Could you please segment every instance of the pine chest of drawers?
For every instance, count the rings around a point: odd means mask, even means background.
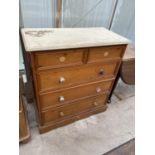
[[[38,119],[40,133],[48,131],[54,128],[59,127],[72,122],[106,110],[107,106],[106,102],[111,91],[114,81],[119,69],[121,62],[128,40],[118,35],[103,28],[75,28],[49,29],[21,29],[25,50],[30,58],[30,62],[35,91],[36,101],[36,108]]]

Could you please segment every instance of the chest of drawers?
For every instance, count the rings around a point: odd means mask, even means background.
[[[106,110],[107,108],[106,102],[110,93],[116,76],[120,66],[121,62],[128,40],[103,28],[86,28],[80,29],[22,29],[22,35],[26,51],[30,57],[30,62],[34,84],[36,100],[36,109],[38,117],[39,128],[40,134],[50,130],[89,116]]]

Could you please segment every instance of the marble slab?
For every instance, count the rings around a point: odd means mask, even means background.
[[[63,49],[76,48],[100,46],[114,45],[127,44],[131,42],[127,39],[117,34],[102,27],[103,28],[25,28],[21,29],[22,36],[25,48],[27,52],[38,51],[52,50]]]

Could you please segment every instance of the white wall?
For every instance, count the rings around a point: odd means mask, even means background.
[[[128,38],[133,41],[134,44],[135,40],[135,0],[119,0],[117,5],[114,17],[111,28],[111,30]]]
[[[116,0],[95,0],[97,1],[91,0],[66,0],[62,2],[64,3],[63,4],[62,13],[63,11],[62,18],[62,27],[104,27],[108,28],[111,20]]]
[[[44,27],[54,27],[55,23],[55,12],[56,6],[55,8],[56,3],[55,0],[21,0],[21,8],[23,19],[24,28],[25,27],[33,27],[37,28]]]

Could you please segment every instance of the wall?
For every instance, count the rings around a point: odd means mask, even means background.
[[[24,27],[33,28],[33,27],[37,28],[44,27],[54,27],[55,23],[55,16],[56,4],[55,0],[21,0],[21,12],[22,10],[23,23]]]
[[[111,30],[119,34],[124,36],[125,37],[126,37],[133,41],[134,44],[135,40],[135,0],[119,0],[117,5],[116,9],[112,23]]]
[[[79,1],[71,0],[65,0],[66,1],[63,1],[62,13],[63,11],[62,18],[62,27],[103,27],[101,26],[108,28],[111,20],[116,0],[99,0],[93,1],[95,0],[89,0],[89,3],[88,0],[77,0]]]

